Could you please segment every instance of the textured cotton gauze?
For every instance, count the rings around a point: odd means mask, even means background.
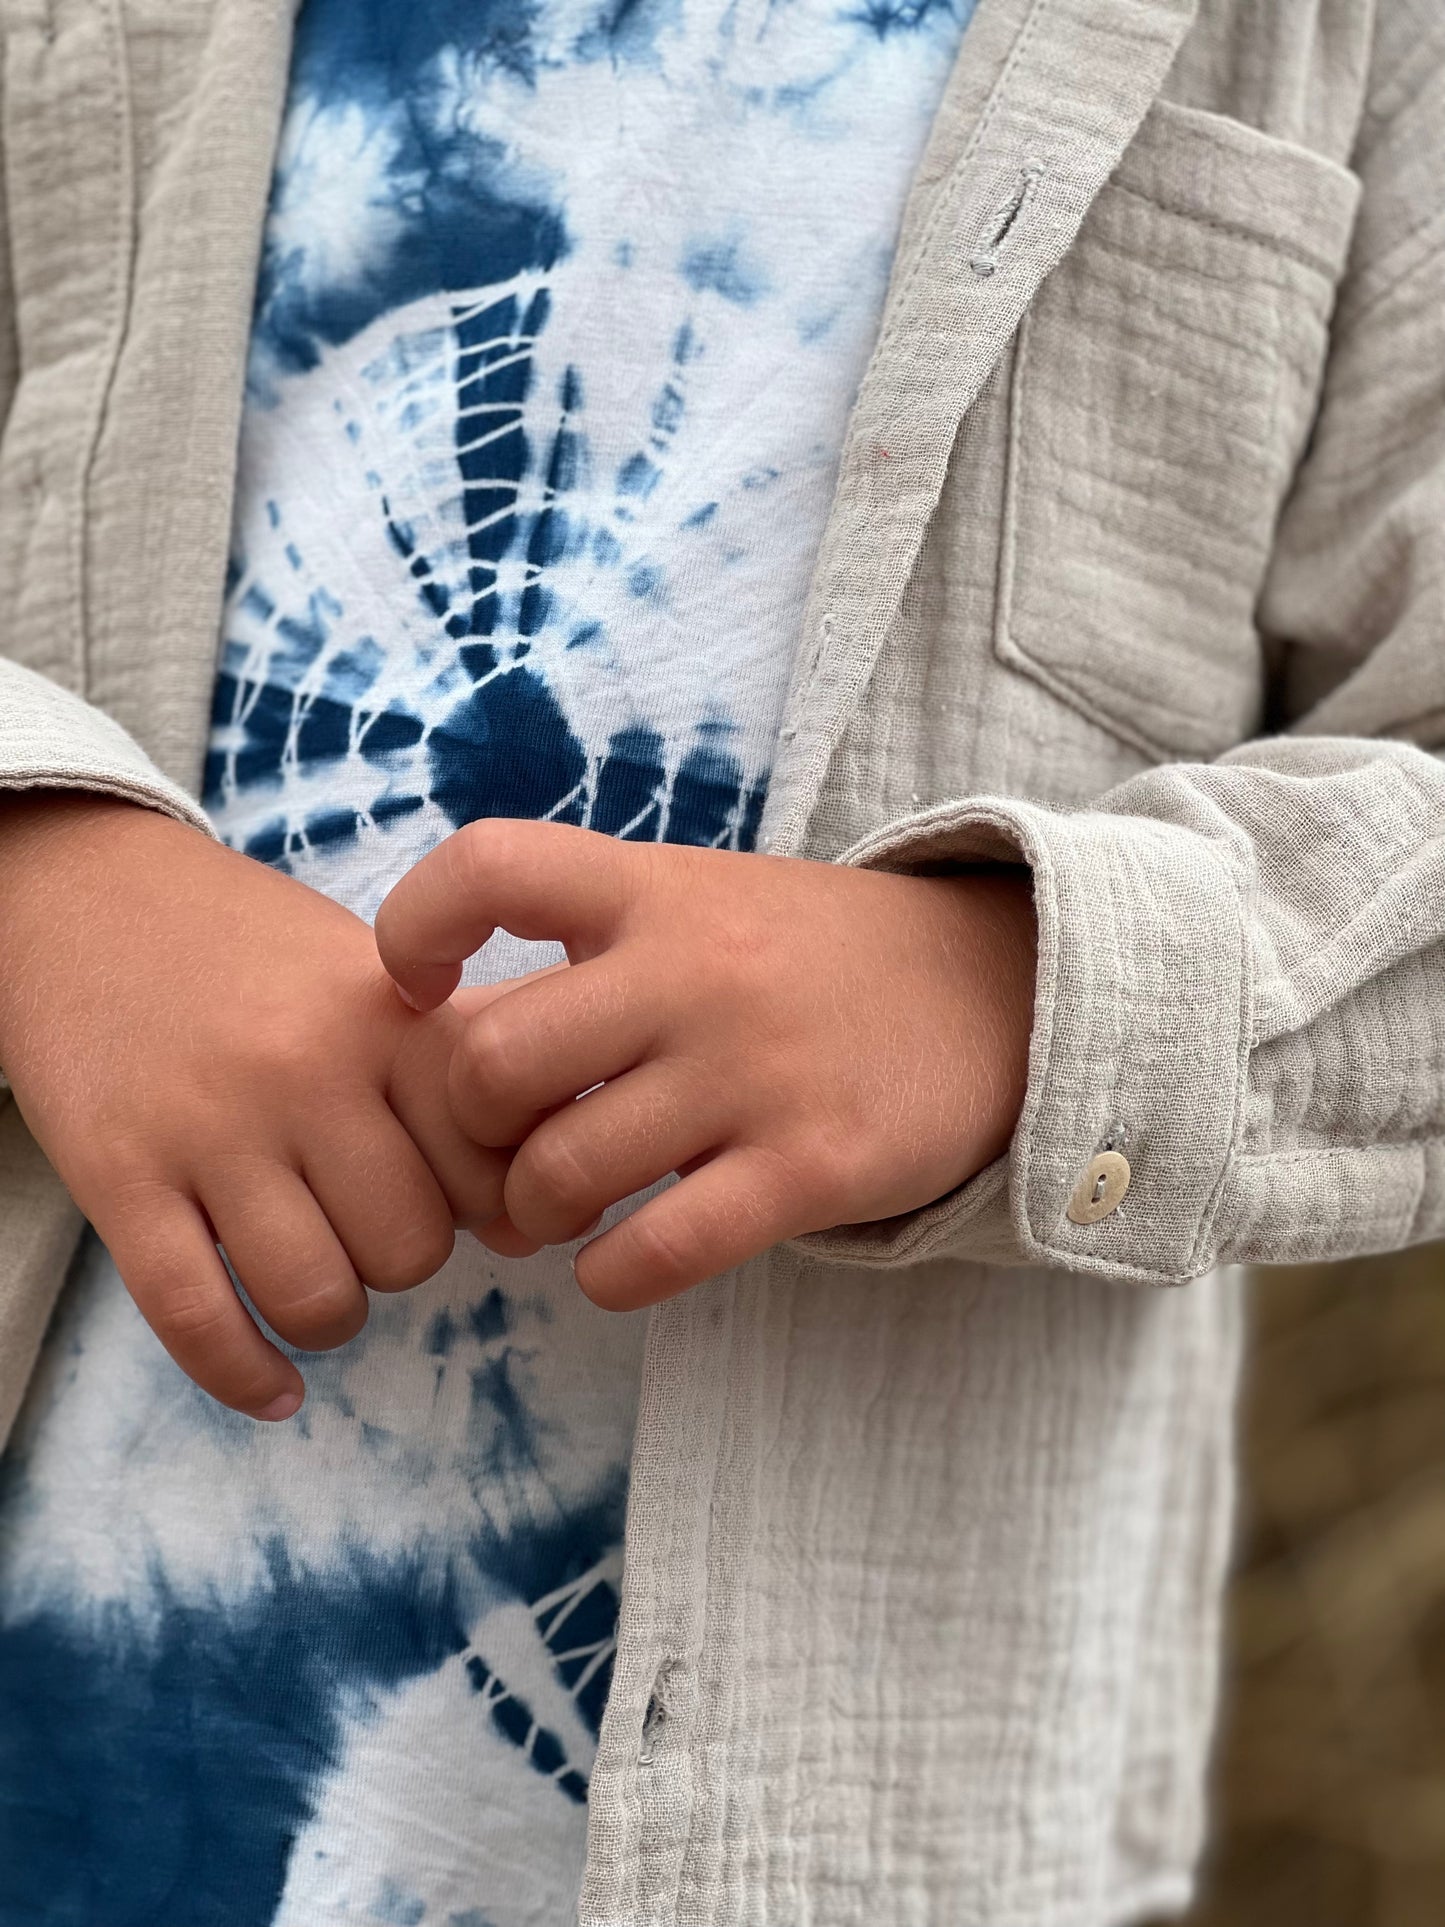
[[[622,5],[307,0],[301,19],[259,280],[206,799],[225,839],[370,917],[399,875],[457,825],[492,814],[561,820],[622,836],[749,849],[754,841],[809,576],[829,506],[846,418],[878,325],[901,207],[971,2]],[[340,1353],[305,1361],[308,1403],[290,1427],[260,1428],[208,1402],[160,1353],[99,1246],[90,1246],[49,1342],[0,1513],[12,1694],[69,1736],[20,1763],[88,1818],[36,1875],[51,1905],[104,1888],[116,1917],[155,1918],[180,1879],[188,1918],[273,1927],[436,1921],[451,1927],[560,1927],[574,1919],[585,1848],[586,1792],[612,1666],[626,1483],[645,1319],[608,1317],[582,1301],[562,1252],[504,1265],[467,1241],[438,1281],[413,1296],[374,1298],[368,1329]],[[495,981],[557,952],[500,939],[468,973]]]

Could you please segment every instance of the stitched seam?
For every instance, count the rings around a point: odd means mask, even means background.
[[[1050,947],[1048,962],[1053,989],[1044,1032],[1038,1037],[1040,1072],[1036,1087],[1030,1073],[1024,1106],[1013,1139],[1014,1167],[1010,1178],[1017,1204],[1013,1217],[1017,1229],[1022,1231],[1025,1248],[1046,1253],[1058,1249],[1036,1234],[1030,1213],[1033,1135],[1043,1108],[1043,1095],[1054,1075],[1057,1045],[1060,961],[1060,915],[1052,852],[1021,814],[1011,820],[992,812],[990,819],[1013,834],[1029,862],[1033,874],[1036,903],[1041,894],[1047,910],[1047,923],[1042,916],[1038,919],[1040,939],[1047,927]]]
[[[1352,934],[1368,923],[1381,901],[1378,892],[1361,905],[1353,915],[1294,963],[1289,974],[1278,972],[1261,986],[1259,1002],[1264,1016],[1282,993],[1277,986],[1286,987],[1313,972],[1329,958],[1330,953],[1347,947]],[[1262,1048],[1308,1029],[1326,1014],[1349,1001],[1364,985],[1357,982],[1317,1005],[1305,1004],[1305,1014],[1297,1021],[1281,1021],[1276,1028],[1260,1033],[1255,1042]],[[1415,789],[1418,805],[1410,817],[1420,836],[1428,832],[1434,800]],[[1390,863],[1408,858],[1419,843],[1408,833],[1402,835],[1388,852]],[[1422,946],[1427,952],[1441,947],[1439,938]],[[1398,788],[1392,793],[1392,801],[1401,800]],[[1406,956],[1421,955],[1419,950],[1405,952]],[[1408,805],[1412,799],[1408,792],[1403,799]]]
[[[706,1522],[700,1554],[703,1583],[690,1664],[700,1693],[702,1664],[709,1633],[709,1618],[717,1592],[711,1578],[711,1554],[714,1541],[723,1461],[734,1402],[734,1374],[740,1317],[740,1284],[735,1278],[728,1284],[729,1322],[723,1396],[714,1437]],[[691,1871],[696,1862],[699,1803],[697,1774],[691,1777],[688,1810],[671,1872],[665,1883],[671,1907],[676,1908],[690,1882]],[[646,1871],[648,1823],[646,1813],[639,1808],[636,1831],[638,1870]],[[696,1710],[688,1754],[695,1762],[699,1752]]]
[[[1362,176],[1352,159],[1339,159],[1313,145],[1309,140],[1266,130],[1236,102],[1234,107],[1196,107],[1165,92],[1156,100],[1150,114],[1159,123],[1173,121],[1176,132],[1187,139],[1191,148],[1206,147],[1212,152],[1251,166],[1256,163],[1276,170],[1281,164],[1294,166],[1297,171],[1312,171],[1335,182],[1335,186],[1357,197]]]
[[[1239,1165],[1262,1167],[1290,1163],[1302,1163],[1328,1161],[1340,1155],[1351,1156],[1379,1153],[1416,1155],[1426,1150],[1437,1148],[1445,1152],[1445,1135],[1431,1134],[1407,1139],[1338,1143],[1322,1147],[1277,1151],[1241,1153],[1236,1160]]]
[[[1439,257],[1441,246],[1417,252],[1380,286],[1361,294],[1357,306],[1347,299],[1342,303],[1341,328],[1352,327],[1371,314],[1373,310],[1422,269],[1427,267]],[[1445,211],[1440,211],[1415,225],[1396,240],[1368,273],[1378,273],[1386,262],[1437,228],[1442,229],[1442,245],[1445,245]]]
[[[1247,1085],[1248,1049],[1237,1049],[1229,1139],[1219,1172],[1203,1205],[1199,1225],[1183,1269],[1177,1271],[1147,1270],[1135,1264],[1118,1264],[1105,1259],[1087,1259],[1090,1267],[1146,1278],[1185,1279],[1205,1267],[1203,1252],[1233,1165],[1232,1147],[1238,1138]],[[1236,1036],[1247,1040],[1248,986],[1243,907],[1236,923],[1236,940],[1242,983]],[[1037,1236],[1029,1225],[1030,1234],[1038,1248],[1075,1266],[1084,1255],[1068,1243]],[[1027,1180],[1028,1134],[1021,1123],[1016,1143]],[[1054,1031],[1052,1013],[1046,1074],[1052,1073]],[[1212,858],[1238,896],[1238,885],[1220,859]],[[1051,909],[1057,930],[1057,905],[1051,894]]]
[[[1416,1148],[1415,1162],[1416,1172],[1415,1194],[1411,1205],[1405,1242],[1409,1244],[1420,1242],[1420,1224],[1427,1202],[1428,1161],[1425,1146]]]
[[[1110,734],[1168,761],[1182,753],[1199,754],[1199,742],[1184,743],[1175,737],[1154,734],[1092,702],[1086,690],[1062,668],[1035,652],[1022,640],[1015,622],[1014,582],[1018,572],[1023,519],[1021,507],[1030,459],[1029,438],[1025,431],[1026,394],[1034,319],[1051,292],[1047,284],[1038,300],[1031,304],[1018,329],[1010,394],[1010,438],[1004,491],[1003,526],[996,593],[995,651],[1009,667],[1030,669],[1044,688]],[[1106,184],[1104,194],[1112,187],[1157,210],[1193,219],[1187,212],[1115,182]],[[1155,703],[1186,724],[1201,722],[1198,714],[1162,700]],[[1212,285],[1229,285],[1228,277],[1207,275],[1188,262],[1179,270]],[[1199,217],[1200,223],[1268,248],[1269,244],[1223,224]],[[1272,421],[1271,444],[1278,446],[1277,423]],[[1277,415],[1279,400],[1277,383],[1273,406]],[[1009,649],[1019,658],[1018,664],[1009,662]]]
[[[1010,399],[1010,443],[1006,468],[1004,504],[1004,531],[1000,552],[995,652],[1008,668],[1029,670],[1046,691],[1111,735],[1166,761],[1184,750],[1194,754],[1198,747],[1152,734],[1092,703],[1086,692],[1053,663],[1032,651],[1021,639],[1015,622],[1014,583],[1019,571],[1019,556],[1024,518],[1021,507],[1028,465],[1030,438],[1025,431],[1026,384],[1035,318],[1041,303],[1036,300],[1023,317],[1015,347]],[[1173,710],[1183,722],[1199,722],[1198,713]],[[1010,662],[1007,651],[1012,650],[1020,662]],[[1047,286],[1041,299],[1049,298]]]
[[[1108,184],[1114,192],[1191,223],[1239,240],[1265,253],[1272,258],[1287,258],[1319,275],[1332,285],[1336,267],[1323,256],[1307,252],[1303,247],[1283,238],[1265,237],[1239,224],[1186,207],[1168,198],[1152,195],[1116,179]]]
[[[960,177],[973,158],[1008,95],[1015,71],[1053,0],[1034,0],[1033,8],[1009,54],[992,93],[963,152],[938,189],[935,204],[916,245],[914,261],[891,306],[893,311],[878,340],[874,358],[895,339],[901,324],[903,310],[926,261],[930,258],[936,234],[950,208]]]
[[[85,537],[90,484],[120,354],[125,325],[123,291],[127,281],[133,233],[134,188],[129,117],[129,88],[124,39],[117,11],[117,0],[105,0],[104,19],[110,54],[105,64],[105,79],[109,90],[108,115],[114,146],[115,201],[113,211],[111,255],[104,302],[107,317],[104,347],[99,354],[88,413],[88,426],[76,481],[76,501],[70,530],[71,564],[80,655],[81,688],[88,692],[90,661],[89,577]]]
[[[84,693],[86,678],[85,603],[83,580],[83,539],[85,480],[89,459],[87,440],[83,433],[73,456],[74,464],[62,485],[58,480],[54,491],[66,504],[64,596],[70,622],[72,659],[77,687]],[[57,38],[53,0],[45,0],[43,20],[39,24],[40,41],[48,49],[53,49]],[[40,504],[33,495],[29,499],[30,523],[27,545],[33,548],[36,537],[36,521]],[[113,295],[113,283],[106,288],[103,301],[107,306]],[[47,71],[46,81],[54,92],[53,64]],[[30,127],[26,137],[34,142],[35,134]]]
[[[1047,169],[1041,161],[1030,161],[1018,170],[1014,187],[1007,201],[1000,205],[980,236],[969,262],[970,269],[979,277],[986,278],[994,273],[1014,231],[1022,219]]]
[[[1053,0],[1034,0],[1031,12],[1013,45],[976,126],[962,153],[938,188],[934,206],[915,245],[914,258],[907,275],[890,299],[884,324],[875,343],[860,391],[860,399],[868,391],[873,373],[898,336],[906,310],[925,263],[931,259],[936,234],[950,209],[960,180],[1007,97],[1016,70]],[[807,784],[802,770],[798,771],[799,793],[792,805],[793,819],[780,818],[781,842],[785,848],[796,838],[800,847],[817,802],[816,787],[811,803],[803,799]],[[863,437],[861,407],[854,407],[839,464],[840,482],[852,465],[854,452]],[[833,719],[844,714],[844,705],[835,698],[830,712]],[[825,773],[831,750],[823,750],[821,770]]]
[[[1235,1147],[1241,1140],[1252,1050],[1253,1002],[1245,897],[1229,865],[1220,857],[1214,859],[1236,901],[1237,913],[1235,929],[1237,965],[1240,985],[1237,1014],[1234,1096],[1227,1140],[1216,1183],[1205,1203],[1190,1260],[1191,1268],[1203,1262],[1204,1252],[1220,1208],[1232,1170]]]
[[[1046,1019],[1041,1019],[1037,1004],[1025,1100],[1011,1145],[1011,1166],[1004,1204],[1014,1233],[1026,1252],[1056,1254],[1059,1248],[1046,1243],[1035,1234],[1028,1210],[1031,1138],[1054,1066],[1058,1005],[1056,994]],[[1013,809],[983,807],[972,810],[958,828],[984,825],[997,829],[1017,845],[1032,875],[1036,899],[1043,898],[1047,915],[1039,915],[1040,963],[1042,967],[1045,931],[1052,944],[1049,958],[1055,983],[1059,975],[1059,914],[1052,855],[1047,839],[1036,834],[1030,806],[1023,802]],[[936,1232],[942,1241],[951,1232],[951,1214],[943,1213],[938,1221],[923,1226],[915,1219],[895,1249],[903,1256]],[[1039,1048],[1040,1074],[1036,1080],[1031,1072],[1035,1043]]]
[[[995,655],[1001,655],[1005,643],[1023,655],[1013,636],[1014,589],[1019,542],[1020,500],[1025,453],[1023,431],[1023,385],[1037,299],[1023,315],[1014,348],[1009,401],[1009,438],[1006,452],[1002,534],[996,590]]]
[[[1290,261],[1294,266],[1306,266],[1313,282],[1322,284],[1317,290],[1300,285],[1297,281],[1272,280],[1248,285],[1266,287],[1273,298],[1285,292],[1314,312],[1322,322],[1327,320],[1329,309],[1339,283],[1313,263],[1303,264],[1285,250],[1260,241],[1257,245],[1273,261]],[[1238,290],[1242,279],[1237,273],[1212,271],[1197,260],[1174,260],[1166,269],[1171,278],[1186,278],[1206,291]],[[1156,253],[1146,254],[1104,232],[1095,232],[1091,239],[1096,249],[1106,251],[1109,261],[1122,260],[1133,266],[1141,263],[1154,273],[1162,270]],[[1172,220],[1189,221],[1193,218],[1144,194],[1118,189],[1157,214]],[[1108,182],[1095,203],[1095,209],[1108,210],[1107,197],[1118,185]],[[1239,240],[1248,238],[1224,226],[1217,230]],[[1194,224],[1208,227],[1217,225],[1201,218]]]

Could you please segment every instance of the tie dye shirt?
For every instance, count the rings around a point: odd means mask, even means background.
[[[370,916],[396,877],[452,828],[485,814],[552,818],[628,837],[750,847],[758,825],[793,646],[851,401],[876,329],[904,196],[973,0],[306,0],[302,13],[261,268],[206,791],[225,838]],[[376,1300],[366,1332],[343,1352],[304,1360],[308,1403],[292,1425],[260,1428],[212,1405],[169,1365],[93,1240],[70,1281],[0,1487],[0,1927],[398,1927],[559,1927],[575,1918],[589,1775],[611,1667],[642,1320],[606,1317],[579,1298],[563,1252],[505,1264],[469,1243],[422,1292]],[[496,980],[554,954],[499,937],[469,969]]]

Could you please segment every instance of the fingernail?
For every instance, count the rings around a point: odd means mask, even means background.
[[[426,1014],[422,1005],[416,1001],[402,985],[393,979],[394,986],[402,1002],[412,1010],[421,1014]]]
[[[303,1401],[303,1394],[292,1390],[280,1395],[265,1407],[251,1414],[254,1419],[263,1422],[280,1422],[290,1418],[298,1411]]]

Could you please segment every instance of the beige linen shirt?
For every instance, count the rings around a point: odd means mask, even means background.
[[[635,1450],[620,1647],[592,1790],[587,1927],[1101,1926],[1184,1904],[1199,1844],[1230,1506],[1238,1262],[1341,1257],[1445,1233],[1445,767],[1445,507],[1445,11],[1424,0],[982,0],[912,194],[880,340],[858,399],[803,633],[763,831],[771,850],[912,869],[1022,855],[1035,879],[1041,949],[1028,1098],[1009,1156],[925,1212],[803,1240],[654,1312]],[[192,819],[212,681],[249,310],[290,37],[286,0],[1,0],[6,245],[0,335],[0,786],[80,785]],[[10,1100],[0,1112],[0,1405],[12,1416],[77,1234],[77,1217]],[[1128,1161],[1129,1189],[1104,1214],[1067,1208],[1107,1146]]]

